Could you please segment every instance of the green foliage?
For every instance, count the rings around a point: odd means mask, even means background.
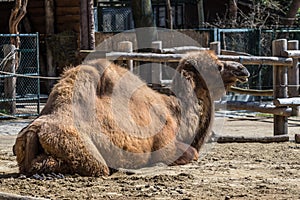
[[[0,113],[3,114],[9,114],[9,111],[5,109],[0,109]]]

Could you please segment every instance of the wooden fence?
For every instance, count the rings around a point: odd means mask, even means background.
[[[233,87],[231,91],[244,94],[248,94],[258,96],[273,96],[273,105],[262,104],[259,102],[241,102],[237,101],[229,102],[220,102],[216,103],[216,107],[225,105],[228,110],[247,110],[265,113],[270,113],[274,115],[274,128],[273,132],[274,136],[287,135],[288,133],[288,117],[294,115],[299,115],[300,98],[299,95],[299,72],[298,61],[300,57],[299,45],[299,41],[295,40],[289,41],[285,39],[274,40],[272,44],[272,56],[252,56],[245,53],[228,52],[220,49],[220,42],[214,42],[210,44],[210,48],[186,47],[180,47],[164,49],[162,47],[162,42],[160,41],[153,42],[153,47],[163,53],[133,53],[132,43],[129,41],[120,42],[118,52],[111,52],[106,54],[106,58],[120,62],[126,62],[127,67],[131,70],[133,70],[133,61],[144,61],[160,63],[165,62],[178,62],[183,56],[186,51],[204,50],[209,49],[215,51],[215,52],[220,60],[232,61],[236,61],[246,65],[273,65],[273,90],[249,90]],[[152,65],[149,71],[151,75],[151,81],[157,83],[161,82],[161,69],[159,65],[157,67]]]

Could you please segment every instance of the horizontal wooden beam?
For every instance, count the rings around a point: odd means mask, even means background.
[[[225,55],[238,56],[250,56],[252,55],[244,52],[231,51],[229,50],[223,50],[222,48],[221,53],[221,55]]]
[[[247,110],[251,111],[264,113],[268,113],[281,116],[291,116],[292,110],[291,108],[281,107],[277,107],[273,105],[267,104],[261,104],[258,102],[251,102],[231,101],[226,101],[228,102],[223,101],[221,102],[215,102],[215,105],[216,109],[220,109],[237,110]]]
[[[300,50],[287,50],[289,51],[284,51],[283,54],[283,56],[294,58],[300,58]]]
[[[232,61],[239,62],[246,65],[277,65],[282,66],[280,65],[287,66],[292,66],[293,62],[292,58],[279,57],[275,57],[257,56],[236,56],[222,55],[218,55],[218,58],[221,60]]]
[[[128,60],[128,59],[137,61],[141,61],[160,62],[177,62],[185,55],[183,54],[165,54],[147,53],[132,53],[116,52],[112,52],[106,54],[107,59],[112,60]]]
[[[139,61],[165,62],[177,62],[186,54],[167,54],[145,53],[132,53],[116,52],[112,52],[107,54],[107,58],[111,60],[125,60],[129,59]],[[243,64],[254,64],[258,65],[262,64],[267,65],[277,65],[292,66],[293,62],[292,58],[275,57],[253,56],[235,56],[221,55],[217,55],[220,60],[230,61],[234,61],[239,62]]]
[[[231,92],[242,94],[248,94],[254,96],[273,96],[273,90],[262,90],[246,89],[237,87],[233,87],[233,86],[228,90]]]
[[[289,140],[289,136],[287,135],[278,135],[278,136],[260,137],[254,137],[236,136],[216,136],[216,141],[219,143],[248,143],[252,142],[259,143],[265,143],[282,142],[288,142]]]
[[[300,106],[300,97],[293,97],[291,98],[278,98],[273,100],[274,105],[279,106]]]
[[[166,48],[162,49],[162,53],[183,53],[191,51],[198,51],[205,50],[209,50],[209,48],[206,48],[194,46],[180,46],[182,47],[178,47]]]

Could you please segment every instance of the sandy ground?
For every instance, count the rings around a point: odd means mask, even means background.
[[[0,199],[2,193],[6,193],[50,199],[300,199],[300,145],[293,142],[263,144],[257,143],[231,143],[225,144],[211,143],[207,144],[206,151],[201,155],[199,160],[187,165],[170,167],[159,164],[153,167],[136,170],[121,170],[108,177],[102,177],[96,178],[75,176],[53,177],[47,176],[44,181],[31,177],[27,178],[19,175],[16,162],[12,152],[12,148],[17,132],[30,121],[26,120],[20,121],[0,121]],[[225,118],[217,117],[214,130],[218,135],[271,136],[273,133],[272,118],[258,117],[252,114],[240,115],[236,112],[233,116],[229,113]],[[289,123],[289,134],[292,140],[295,133],[300,133],[300,118],[290,118]]]

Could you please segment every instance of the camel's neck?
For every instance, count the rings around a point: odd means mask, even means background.
[[[178,139],[188,144],[190,144],[199,151],[201,147],[205,141],[210,132],[213,115],[213,105],[210,94],[208,90],[204,80],[200,77],[195,77],[187,81],[182,79],[182,77],[173,78],[173,91],[180,102],[181,110],[181,116],[180,133]]]
[[[209,135],[211,130],[212,123],[214,115],[214,109],[212,100],[210,94],[210,92],[206,89],[201,88],[197,87],[196,89],[195,87],[195,92],[197,95],[198,100],[198,104],[200,108],[199,112],[200,116],[198,122],[198,129],[196,130],[195,137],[191,145],[197,149],[199,151],[201,147],[202,146]]]

